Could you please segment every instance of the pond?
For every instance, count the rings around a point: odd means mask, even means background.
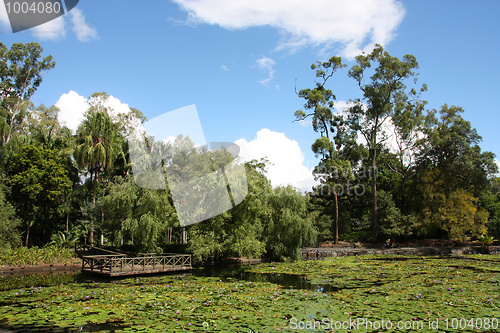
[[[460,318],[478,319],[459,331],[499,332],[500,314],[499,256],[452,258],[434,257],[360,256],[291,263],[269,263],[252,266],[195,269],[191,273],[180,275],[147,276],[124,279],[103,279],[74,273],[16,276],[0,279],[0,329],[19,332],[167,332],[294,332],[301,328],[303,332],[346,331],[334,326],[350,321],[366,332],[379,332],[381,319],[396,325],[401,322],[424,326],[423,332],[438,325],[441,332],[455,332]],[[398,332],[415,331],[415,326],[410,329],[397,329]],[[372,322],[372,326],[361,326]],[[361,318],[365,322],[355,322]]]

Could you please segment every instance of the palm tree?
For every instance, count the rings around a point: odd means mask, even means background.
[[[77,143],[74,155],[76,161],[79,167],[85,170],[90,177],[90,181],[92,185],[93,199],[93,204],[96,205],[96,196],[97,182],[103,179],[103,174],[113,167],[114,162],[122,151],[122,145],[117,126],[112,120],[108,113],[107,108],[103,105],[102,101],[106,99],[108,95],[95,94],[90,97],[97,101],[88,110],[84,121],[79,127],[77,131]],[[93,233],[94,229],[91,225],[90,232],[90,244],[93,245]]]

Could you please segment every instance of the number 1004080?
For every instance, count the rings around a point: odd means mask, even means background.
[[[5,7],[8,14],[14,13],[16,14],[39,13],[46,14],[61,13],[62,10],[60,2],[42,1],[37,2],[33,2],[27,3],[29,2],[9,1],[5,1]]]
[[[479,329],[492,329],[497,330],[499,327],[499,320],[496,318],[474,318],[470,319],[460,318],[461,319],[455,318],[450,319],[445,319],[444,322],[446,329],[451,328],[455,330],[474,329],[474,330]]]

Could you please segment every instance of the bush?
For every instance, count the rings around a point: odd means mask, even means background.
[[[51,264],[68,261],[66,260],[77,257],[73,251],[66,248],[62,248],[52,245],[42,248],[34,247],[30,248],[24,247],[20,247],[12,249],[7,249],[0,253],[0,265],[10,265],[15,266],[22,265]]]
[[[369,230],[360,230],[356,231],[352,231],[351,233],[343,235],[340,237],[342,241],[355,242],[371,242],[371,231]]]

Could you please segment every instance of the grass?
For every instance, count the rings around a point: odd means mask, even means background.
[[[267,282],[260,282],[218,277],[176,276],[150,277],[123,280],[118,283],[69,283],[47,287],[36,286],[0,292],[0,325],[12,330],[28,327],[35,329],[71,328],[83,331],[149,332],[296,332],[298,328],[304,328],[303,332],[330,332],[331,324],[355,321],[362,317],[366,324],[353,331],[372,332],[386,331],[377,328],[381,321],[411,325],[423,325],[410,328],[388,330],[395,332],[457,332],[496,332],[500,315],[499,256],[480,256],[463,258],[376,256],[354,257],[332,258],[326,260],[276,264],[265,264],[249,268],[254,273],[298,275],[304,276],[314,284],[332,292],[287,288]],[[333,331],[345,332],[350,330],[333,327]],[[475,321],[467,325],[465,319]]]

